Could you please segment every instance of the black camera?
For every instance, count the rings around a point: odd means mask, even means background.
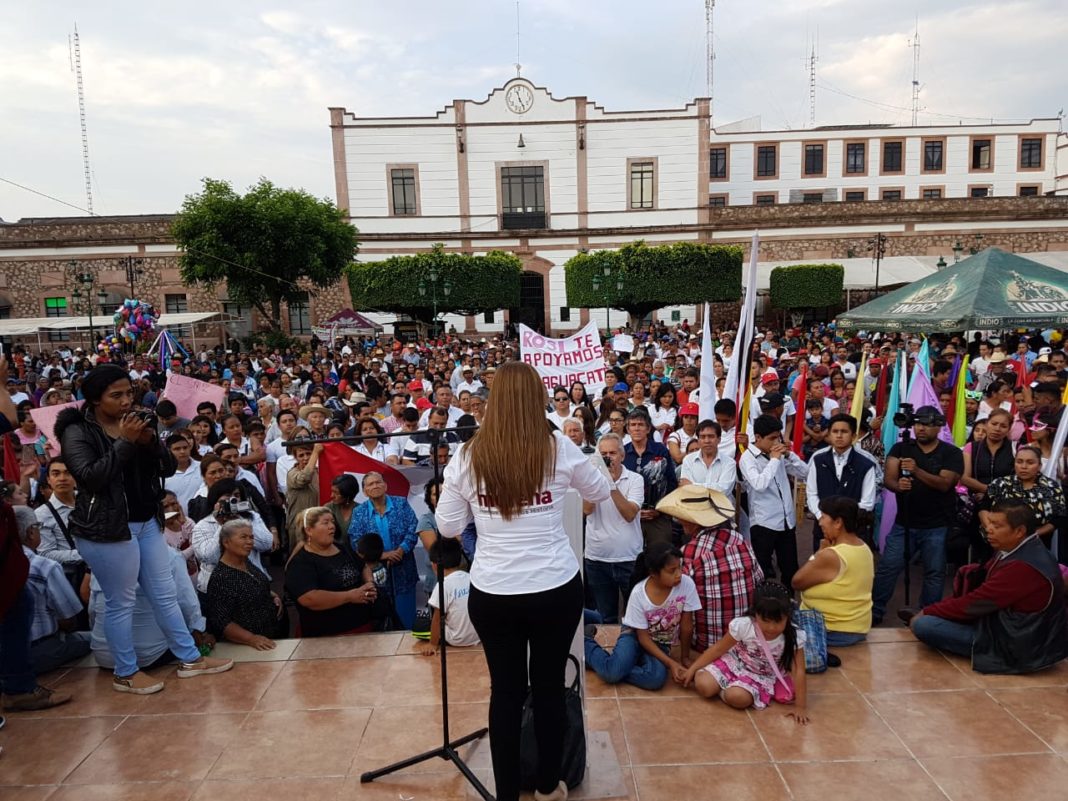
[[[602,456],[603,461],[606,467],[610,469],[612,466],[612,461],[610,457],[604,456]]]
[[[892,421],[896,427],[908,429],[912,428],[916,423],[916,419],[913,405],[908,403],[901,403],[899,411],[893,415]]]
[[[158,417],[154,412],[147,410],[133,411],[134,416],[143,421],[148,428],[157,429],[158,427]]]
[[[248,501],[228,499],[221,499],[218,514],[219,517],[229,517],[245,515],[251,513],[251,505]]]

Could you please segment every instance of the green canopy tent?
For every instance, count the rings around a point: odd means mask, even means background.
[[[846,312],[837,318],[838,327],[845,330],[872,329],[882,331],[957,331],[974,329],[1041,328],[1068,325],[1068,274],[1025,258],[994,248],[989,248],[954,265]]]

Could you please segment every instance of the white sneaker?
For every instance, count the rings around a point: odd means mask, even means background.
[[[232,659],[225,659],[206,657],[202,657],[196,661],[189,663],[184,662],[179,665],[177,672],[177,678],[188,678],[205,675],[222,673],[230,670],[234,664]]]

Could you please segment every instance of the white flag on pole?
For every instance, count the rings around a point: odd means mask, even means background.
[[[733,351],[726,378],[723,397],[732,399],[740,405],[739,390],[749,380],[749,376],[742,376],[741,373],[745,368],[747,354],[753,334],[753,327],[755,312],[759,233],[754,231],[751,246],[751,254],[749,266],[743,283],[745,291],[735,338]]]
[[[713,368],[715,355],[712,345],[710,310],[710,305],[706,302],[704,306],[702,346],[702,358],[700,380],[699,409],[699,421],[714,419],[714,406],[718,399],[715,384],[716,380]]]

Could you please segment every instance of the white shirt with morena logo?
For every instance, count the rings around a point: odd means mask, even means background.
[[[469,522],[474,519],[478,537],[476,553],[471,572],[471,585],[483,592],[500,595],[515,595],[550,590],[567,583],[579,572],[579,566],[563,524],[564,499],[568,489],[576,489],[585,501],[596,503],[609,497],[612,489],[609,481],[577,446],[559,432],[553,432],[556,449],[555,470],[520,512],[510,520],[503,519],[491,497],[477,488],[465,443],[446,467],[441,495],[436,511],[436,522],[442,536],[458,537]]]

